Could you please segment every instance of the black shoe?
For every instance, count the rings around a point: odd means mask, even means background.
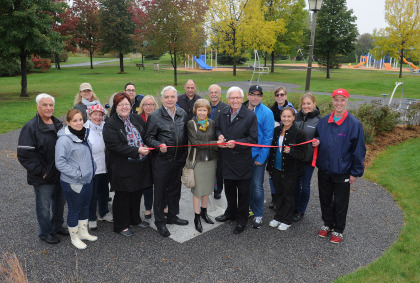
[[[216,221],[221,222],[227,222],[229,220],[234,220],[234,218],[229,217],[224,214],[221,215],[215,218]]]
[[[171,235],[165,224],[164,224],[157,226],[157,229],[160,235],[164,237],[169,237]]]
[[[136,225],[133,226],[137,226],[142,228],[146,228],[150,226],[149,222],[143,221],[142,222]]]
[[[214,198],[216,199],[220,199],[221,198],[221,194],[219,193],[214,193]]]
[[[124,236],[129,237],[134,235],[134,232],[129,229],[128,228],[125,232],[124,230],[119,232],[119,234],[123,235]]]
[[[203,228],[201,223],[200,214],[195,214],[194,222],[195,226],[195,228],[198,232],[202,233],[203,229]]]
[[[189,222],[187,220],[181,219],[178,217],[177,218],[172,220],[168,220],[167,219],[166,224],[172,224],[184,226],[189,224]]]
[[[270,210],[271,209],[274,209],[275,207],[275,203],[276,195],[274,194],[272,194],[272,199],[269,205]]]
[[[302,220],[304,216],[304,214],[299,212],[298,212],[294,214],[292,220],[294,222],[298,222]]]
[[[59,237],[53,234],[46,234],[48,235],[43,236],[45,237],[39,238],[43,241],[50,244],[58,244],[60,241]]]
[[[145,216],[145,219],[151,219],[151,214],[145,214],[144,218]]]
[[[207,213],[207,208],[205,208],[201,207],[201,211],[200,215],[206,223],[210,224],[214,224],[214,223],[210,218]]]
[[[61,227],[55,234],[59,234],[65,236],[69,236],[70,234],[68,230],[69,229],[65,227]]]
[[[245,227],[246,226],[242,225],[237,224],[233,231],[234,234],[238,234],[242,233],[245,229]]]

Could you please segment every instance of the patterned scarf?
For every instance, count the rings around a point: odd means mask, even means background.
[[[90,102],[84,98],[82,96],[82,98],[81,102],[89,108],[91,106],[101,104],[98,101],[94,100]]]
[[[124,122],[125,130],[127,134],[126,136],[128,141],[128,145],[134,147],[143,147],[144,145],[141,136],[139,132],[130,121],[129,116],[125,119],[118,115],[119,118]],[[142,159],[146,156],[139,154],[139,158]]]
[[[199,126],[199,129],[204,132],[206,132],[208,127],[208,118],[207,118],[204,120],[199,120],[197,116],[197,122]]]

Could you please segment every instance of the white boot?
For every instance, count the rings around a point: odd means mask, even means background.
[[[85,220],[79,220],[78,224],[78,235],[81,240],[95,241],[99,238],[96,236],[90,235],[88,231],[88,221],[87,219]]]
[[[77,226],[75,227],[68,227],[69,233],[70,233],[71,241],[71,242],[76,248],[81,249],[86,249],[87,245],[83,242],[82,242],[80,238],[79,239],[78,230],[79,230]]]

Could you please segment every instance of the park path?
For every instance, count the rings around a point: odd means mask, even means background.
[[[97,242],[89,243],[86,250],[80,251],[71,246],[69,237],[61,237],[62,242],[57,245],[48,245],[38,239],[33,188],[26,183],[26,172],[17,161],[16,150],[20,129],[0,135],[0,173],[1,177],[0,212],[0,252],[15,252],[28,273],[31,282],[45,282],[66,281],[71,278],[77,278],[85,282],[160,282],[165,281],[182,282],[328,282],[363,267],[379,258],[397,239],[404,224],[402,212],[392,197],[381,186],[361,178],[352,186],[347,225],[342,244],[336,245],[316,235],[321,223],[316,172],[312,180],[311,198],[304,219],[284,232],[268,227],[268,223],[275,216],[265,203],[264,223],[261,229],[251,229],[251,218],[244,233],[237,235],[232,234],[235,223],[229,222],[213,227],[203,223],[205,232],[201,234],[194,231],[191,191],[183,187],[180,208],[180,216],[190,221],[188,228],[167,226],[174,235],[170,238],[161,238],[153,228],[134,228],[135,236],[127,238],[112,232],[112,224],[99,222],[97,231],[91,232],[99,237]],[[274,82],[259,82],[268,93]],[[270,200],[269,186],[266,177],[265,188],[265,199]],[[225,202],[212,199],[213,203],[223,207]],[[242,86],[237,81],[229,84]],[[229,83],[220,83],[225,87]]]
[[[90,66],[90,61],[88,62],[79,63],[63,65],[60,64],[60,68],[77,67],[83,67]],[[110,59],[112,60],[100,61],[93,61],[93,66],[99,65],[101,64],[105,64],[111,62],[116,62],[120,60],[118,59]],[[131,60],[131,58],[124,58],[124,60]],[[53,64],[52,65],[55,69],[55,64]]]

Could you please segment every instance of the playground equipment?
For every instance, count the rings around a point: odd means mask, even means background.
[[[383,63],[385,69],[390,70],[392,69],[392,67],[390,63]]]
[[[253,66],[250,67],[253,68],[253,73],[251,78],[249,82],[250,82],[249,84],[251,85],[253,78],[255,74],[258,74],[258,78],[257,81],[259,81],[261,73],[262,74],[268,74],[269,72],[269,68],[267,67],[261,66],[259,57],[258,52],[257,50],[254,50],[254,62]]]
[[[213,68],[207,65],[206,62],[206,55],[200,55],[198,59],[195,55],[193,58],[193,59],[198,65],[198,66],[204,70],[212,70]]]
[[[367,63],[369,58],[369,56],[361,56],[360,63],[354,66],[354,68],[358,68],[363,65]]]
[[[419,69],[419,67],[415,66],[412,62],[408,62],[404,56],[403,58],[403,62],[409,65],[410,66],[414,69]]]
[[[305,57],[304,57],[302,49],[298,49],[295,57],[293,61],[293,65],[294,64],[296,60],[298,55],[300,55],[305,63],[306,63]]]

